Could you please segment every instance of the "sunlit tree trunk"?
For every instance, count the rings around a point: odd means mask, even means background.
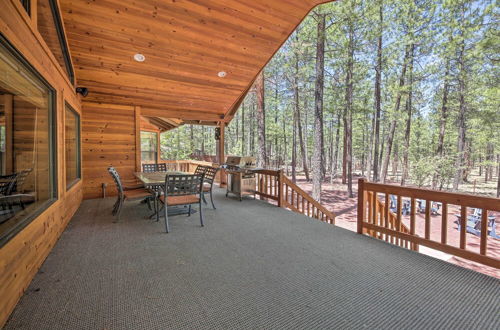
[[[343,179],[346,179],[348,187],[348,193],[349,197],[353,197],[352,182],[352,134],[353,90],[353,80],[354,58],[354,23],[350,20],[348,23],[348,43],[347,50],[348,54],[347,58],[346,75],[346,80],[345,107],[343,119],[344,121],[344,144]]]
[[[324,58],[325,36],[325,14],[321,13],[317,14],[318,23],[317,28],[316,66],[315,100],[314,125],[314,147],[312,165],[312,179],[313,183],[312,196],[315,200],[320,201],[321,199],[321,189],[323,169],[323,140],[323,100],[324,78]]]
[[[266,167],[268,163],[266,149],[266,138],[265,134],[266,130],[265,125],[265,94],[264,77],[264,73],[262,70],[256,80],[257,110],[257,138],[258,142],[257,146],[258,150],[257,155],[257,167]]]
[[[408,175],[408,168],[410,141],[411,133],[412,111],[413,84],[413,73],[414,51],[416,45],[412,44],[409,64],[409,89],[407,98],[406,103],[407,116],[404,142],[403,157],[403,161],[401,181],[401,185],[404,186]]]
[[[389,132],[387,134],[385,150],[384,155],[384,161],[382,167],[381,179],[385,184],[389,165],[395,132],[400,106],[402,96],[405,83],[405,78],[408,61],[410,54],[410,49],[409,45],[406,47],[404,59],[399,81],[398,91],[397,91],[394,109],[393,118],[390,124]]]
[[[378,0],[380,1],[379,12],[379,26],[377,48],[377,59],[375,79],[375,98],[374,135],[373,158],[373,181],[377,182],[379,179],[379,154],[380,132],[381,99],[381,86],[382,64],[382,56],[383,34],[383,0]]]

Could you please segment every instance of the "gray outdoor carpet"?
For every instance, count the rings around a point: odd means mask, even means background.
[[[500,280],[468,270],[281,209],[261,201],[226,199],[220,191],[216,198],[218,209],[204,208],[206,227],[200,228],[198,213],[189,217],[182,215],[171,218],[171,234],[165,234],[163,224],[143,218],[149,212],[144,204],[132,203],[126,205],[122,222],[114,225],[110,212],[113,200],[90,200],[84,202],[16,308],[5,329],[313,329],[500,329]]]

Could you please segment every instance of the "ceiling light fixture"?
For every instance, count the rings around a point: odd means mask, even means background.
[[[223,78],[228,74],[224,71],[220,71],[219,73],[218,71],[218,76],[221,78]]]
[[[145,60],[145,56],[142,54],[138,53],[133,56],[135,61],[140,62],[144,62]]]

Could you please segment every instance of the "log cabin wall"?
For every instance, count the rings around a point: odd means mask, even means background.
[[[57,168],[56,166],[58,194],[55,202],[0,248],[0,328],[4,324],[20,298],[80,204],[82,197],[82,185],[81,180],[66,191],[64,155],[64,116],[65,102],[71,105],[77,112],[81,113],[80,99],[76,95],[72,84],[36,28],[36,15],[31,19],[18,0],[1,0],[0,5],[0,32],[42,76],[55,90],[56,99],[57,137],[56,145],[57,153]],[[13,135],[20,151],[29,147],[23,143],[22,127],[18,127],[20,133]],[[31,125],[29,120],[22,125]]]
[[[136,154],[136,130],[141,130],[136,128],[136,111],[140,111],[139,107],[89,102],[84,101],[82,105],[82,150],[83,192],[84,198],[99,198],[103,196],[102,183],[107,184],[106,195],[116,195],[116,189],[112,179],[106,169],[110,166],[114,166],[123,180],[134,180],[134,172],[136,168],[136,155],[140,158],[140,150]]]

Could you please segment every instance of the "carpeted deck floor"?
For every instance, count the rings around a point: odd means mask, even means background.
[[[183,215],[170,218],[172,233],[165,235],[163,223],[143,219],[148,212],[146,206],[135,203],[126,204],[121,223],[115,224],[109,214],[113,200],[89,200],[84,202],[40,270],[8,321],[4,329],[242,329],[444,329],[497,329],[500,324],[500,280],[471,271],[281,209],[261,201],[227,199],[218,191],[216,198],[218,209],[204,208],[206,227],[200,228],[198,212],[190,217]]]

